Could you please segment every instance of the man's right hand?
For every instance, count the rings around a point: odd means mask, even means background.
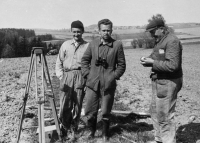
[[[145,57],[141,57],[140,60],[140,64],[144,65],[146,63],[144,62],[146,58]]]
[[[63,76],[61,76],[60,75],[59,80],[62,80]]]

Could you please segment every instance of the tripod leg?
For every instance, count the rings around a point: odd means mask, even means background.
[[[47,64],[45,56],[42,55],[42,60],[44,61],[44,65],[46,70],[48,80],[51,87],[52,95],[48,97],[50,97],[50,102],[53,113],[54,118],[57,131],[58,135],[59,135],[59,139],[62,140],[62,135],[61,130],[59,124],[59,120],[56,108],[55,99],[53,90],[53,86],[52,86],[49,73]]]
[[[23,98],[24,101],[22,107],[23,107],[21,113],[20,123],[18,129],[17,141],[15,142],[19,143],[21,133],[22,125],[23,122],[25,109],[28,97],[28,94],[31,80],[32,72],[33,71],[34,59],[33,54],[31,54],[31,61],[29,69],[28,77],[26,85],[24,99]]]
[[[42,66],[42,70],[41,68],[42,72],[42,93],[43,99],[42,97],[41,111],[41,121],[43,122],[41,122],[42,140],[43,142],[41,143],[45,143],[45,136],[44,121],[44,106],[45,98],[44,94],[45,96],[44,89],[45,91],[44,84],[44,73],[43,75],[44,71],[44,62],[41,57],[44,55],[40,54],[40,59]]]
[[[36,95],[36,99],[38,106],[38,116],[39,132],[39,143],[45,143],[45,139],[44,124],[44,101],[41,101],[45,99],[41,98],[43,99],[40,98],[42,97],[38,98],[38,87],[37,83],[38,85],[37,78],[37,65],[36,63],[35,65],[35,79]],[[37,64],[37,59],[36,54],[35,53],[34,55],[36,60],[35,60]],[[43,78],[43,73],[42,75],[42,80]],[[43,68],[42,66],[42,70],[43,72]]]

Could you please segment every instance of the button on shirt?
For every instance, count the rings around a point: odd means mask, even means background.
[[[56,63],[56,75],[59,79],[60,78],[63,76],[63,72],[68,71],[79,69],[81,68],[81,60],[83,55],[89,44],[89,43],[83,40],[79,43],[73,39],[71,40],[65,41],[62,45],[59,52]]]

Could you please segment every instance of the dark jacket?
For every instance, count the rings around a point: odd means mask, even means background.
[[[161,78],[168,79],[178,78],[182,77],[183,73],[182,72],[182,46],[179,40],[174,34],[167,32],[161,39],[161,40],[156,43],[153,50],[152,54],[149,57],[153,59],[154,59],[154,64],[153,64],[151,77],[161,79]]]
[[[99,82],[101,90],[105,91],[109,89],[116,88],[116,79],[119,79],[123,74],[125,72],[126,66],[124,51],[123,49],[122,42],[111,39],[109,44],[103,45],[102,44],[101,39],[97,38],[90,43],[82,58],[81,64],[81,68],[82,72],[84,78],[87,78],[86,86],[96,91],[98,90]],[[107,64],[106,68],[102,66],[97,66],[95,63],[99,56],[101,57],[103,56],[106,60]],[[101,51],[102,47],[104,51],[107,51],[102,55],[101,56]]]

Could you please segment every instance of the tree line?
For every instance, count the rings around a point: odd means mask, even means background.
[[[46,47],[46,44],[41,41],[50,40],[54,39],[53,38],[51,34],[41,35],[36,35],[34,30],[24,29],[6,28],[4,29],[0,29],[0,58],[7,58],[22,57],[26,57],[31,55],[32,46],[33,47]]]

